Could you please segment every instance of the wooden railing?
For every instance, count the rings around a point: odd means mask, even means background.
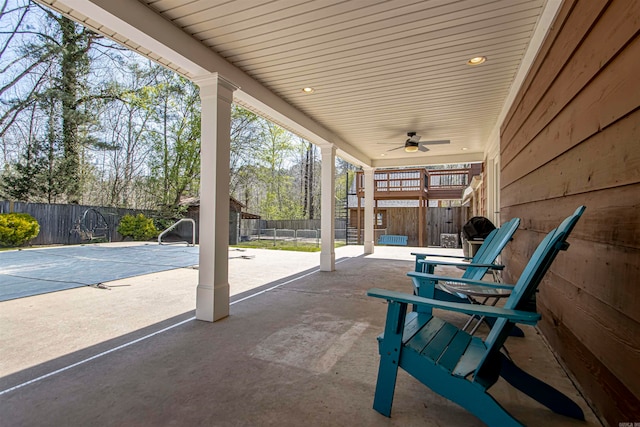
[[[459,169],[455,170],[434,170],[428,171],[429,182],[428,186],[430,189],[451,188],[459,188],[468,186],[470,180],[469,173],[469,169]]]
[[[462,192],[469,184],[473,175],[479,174],[481,170],[481,165],[475,165],[471,168],[434,170],[420,169],[410,169],[375,171],[374,176],[374,199],[457,199],[462,197]],[[364,174],[360,171],[357,176],[357,193],[360,197],[364,197]]]
[[[470,169],[450,169],[448,170],[432,170],[428,171],[428,197],[431,199],[458,199],[462,197],[462,193],[469,184],[471,179]]]
[[[377,199],[381,199],[386,198],[390,199],[395,198],[401,199],[427,197],[427,175],[425,169],[404,169],[402,170],[375,171],[374,176],[374,185],[375,191],[373,196]],[[360,172],[357,176],[357,193],[362,197],[364,194],[364,175]]]

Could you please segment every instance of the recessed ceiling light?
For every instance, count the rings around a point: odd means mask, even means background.
[[[302,90],[302,92],[309,94],[311,94],[315,92],[315,89],[311,87],[304,87]]]
[[[462,150],[465,151],[469,149],[467,147],[463,147]]]
[[[488,59],[484,56],[480,56],[469,59],[467,62],[467,65],[471,65],[473,66],[475,65],[479,65],[485,62]]]
[[[385,153],[380,154],[381,157],[387,156],[387,154]]]

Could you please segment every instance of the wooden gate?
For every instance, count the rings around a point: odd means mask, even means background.
[[[462,227],[468,220],[467,208],[463,207],[453,207],[441,208],[429,207],[427,210],[428,228],[428,237],[427,244],[430,246],[441,246],[440,238],[441,234],[456,234],[458,237],[458,247],[460,247],[460,234]]]

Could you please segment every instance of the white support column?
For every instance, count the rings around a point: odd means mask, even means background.
[[[375,170],[372,168],[364,168],[364,191],[365,195],[364,208],[364,254],[374,254],[374,243],[375,239],[374,232],[374,174]]]
[[[201,162],[199,232],[199,280],[197,288],[196,311],[196,319],[212,322],[229,316],[228,250],[229,234],[229,177],[231,106],[234,90],[238,88],[224,80],[215,73],[193,80],[200,87],[201,109]]]
[[[320,266],[320,271],[335,271],[335,247],[334,243],[335,237],[335,166],[336,150],[334,146],[321,146],[321,243]]]

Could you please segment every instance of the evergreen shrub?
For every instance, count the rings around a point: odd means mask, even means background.
[[[152,219],[140,213],[136,216],[128,215],[123,216],[118,226],[117,231],[124,237],[130,237],[136,241],[145,241],[156,237],[159,233]]]
[[[22,245],[35,237],[39,234],[40,227],[36,219],[30,215],[25,213],[5,213],[0,215],[0,246],[4,246],[13,247]]]

